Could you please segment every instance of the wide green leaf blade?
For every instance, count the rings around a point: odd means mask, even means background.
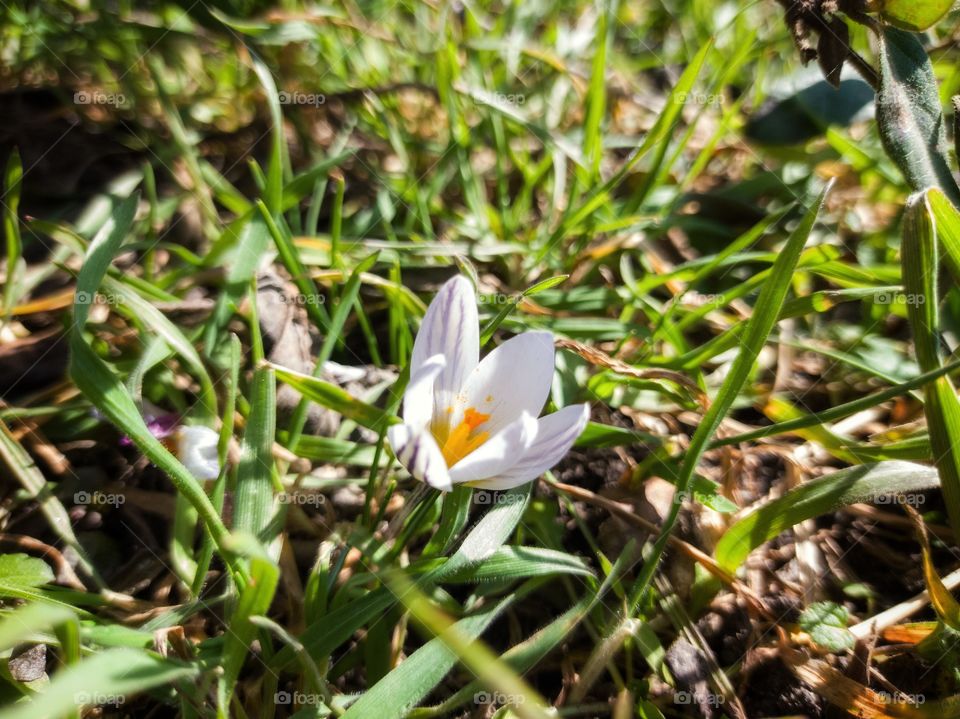
[[[366,692],[343,714],[343,719],[400,719],[438,685],[457,662],[458,656],[439,638],[434,638],[418,649]],[[479,637],[513,600],[510,596],[456,622],[453,626],[460,635],[471,638]]]
[[[15,554],[0,554],[0,596],[19,597],[23,590],[36,588],[53,581],[55,577],[49,565],[41,559],[20,553]]]
[[[954,202],[960,201],[960,191],[948,165],[946,134],[938,87],[928,55],[916,35],[888,26],[879,37],[880,88],[878,92],[876,116],[881,137],[886,151],[898,165],[912,188],[919,191],[938,186]]]
[[[76,614],[64,605],[40,603],[25,604],[12,612],[0,616],[0,651],[5,651],[26,640],[33,634],[39,632],[48,632],[58,625],[75,619]]]
[[[527,505],[532,488],[532,483],[497,494],[497,502],[472,529],[456,552],[441,566],[428,575],[425,581],[438,582],[453,574],[478,565],[488,559],[508,540],[522,517]]]
[[[130,698],[141,692],[196,676],[200,671],[198,666],[167,660],[149,652],[124,648],[114,648],[99,653],[55,674],[50,684],[28,701],[15,704],[0,712],[0,719],[36,719],[40,717],[53,719],[73,713],[78,706],[105,702],[104,697]]]
[[[936,470],[922,465],[900,461],[888,461],[849,468],[812,480],[796,487],[777,499],[765,503],[742,518],[726,531],[717,546],[715,556],[721,567],[733,573],[752,550],[799,523],[854,503],[875,501],[879,498],[927,490],[937,487],[939,483]]]
[[[566,574],[589,576],[593,574],[583,559],[567,553],[539,547],[503,546],[478,565],[446,573],[443,581],[447,583],[466,583],[503,581],[558,574]]]

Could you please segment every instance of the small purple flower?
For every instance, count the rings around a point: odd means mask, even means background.
[[[163,439],[172,435],[180,424],[180,416],[173,413],[166,413],[157,415],[145,415],[145,421],[149,431],[156,439]],[[125,447],[134,445],[132,441],[128,436],[123,436],[120,440],[120,445]]]

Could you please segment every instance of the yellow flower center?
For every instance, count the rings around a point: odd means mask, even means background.
[[[478,412],[474,407],[470,407],[465,410],[463,420],[452,430],[442,426],[441,431],[434,430],[434,434],[441,447],[442,454],[449,468],[457,462],[483,444],[489,438],[489,432],[476,430],[489,419],[491,415]],[[448,413],[452,413],[452,408],[448,408]]]

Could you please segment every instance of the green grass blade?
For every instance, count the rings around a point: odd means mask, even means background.
[[[829,184],[812,205],[801,222],[788,239],[772,269],[755,304],[753,314],[745,330],[740,351],[717,395],[713,400],[692,438],[676,481],[678,496],[685,496],[702,455],[723,419],[730,410],[751,373],[756,360],[779,316],[786,297],[794,270],[830,188]],[[634,586],[631,606],[636,606],[643,597],[656,570],[671,533],[679,516],[681,503],[674,501],[650,555],[647,558]]]
[[[205,353],[208,357],[213,354],[218,345],[220,331],[225,325],[246,294],[255,275],[262,257],[269,245],[271,237],[266,224],[260,214],[256,213],[243,223],[229,266],[224,287],[217,299],[217,303],[206,327],[204,335]],[[224,236],[230,237],[233,231],[228,229]]]
[[[224,717],[230,716],[228,705],[250,646],[257,631],[256,625],[251,621],[251,617],[266,614],[269,609],[279,581],[279,569],[272,561],[262,556],[253,556],[250,561],[250,579],[239,588],[239,599],[227,625],[229,629],[225,637],[223,647],[221,663],[223,674],[218,686],[218,693],[219,714]]]
[[[941,368],[938,279],[939,263],[936,223],[925,193],[913,195],[907,205],[901,250],[905,291],[908,299],[907,309],[914,338],[914,346],[918,363],[922,372],[931,372]],[[956,439],[960,434],[960,401],[948,376],[941,376],[924,388],[924,407],[933,454],[933,459],[939,473],[944,499],[952,528],[960,535],[960,452],[956,445]]]
[[[132,196],[116,208],[108,221],[90,244],[83,266],[78,276],[76,298],[73,315],[73,326],[70,336],[70,374],[76,385],[95,407],[133,441],[136,446],[160,469],[170,477],[176,487],[194,507],[233,571],[241,576],[245,575],[243,568],[223,552],[227,531],[219,514],[211,503],[201,485],[148,429],[135,403],[122,383],[84,340],[82,333],[93,299],[112,260],[132,224],[137,201],[137,196]]]
[[[2,317],[8,320],[13,307],[19,299],[25,266],[23,258],[23,244],[20,230],[19,207],[22,186],[23,168],[18,150],[13,149],[8,158],[5,170],[3,188],[3,221],[6,251],[6,272],[3,293]]]

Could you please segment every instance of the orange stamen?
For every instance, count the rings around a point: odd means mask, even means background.
[[[441,450],[448,467],[452,466],[464,457],[472,452],[485,442],[489,436],[489,432],[475,431],[489,419],[490,415],[481,413],[470,407],[465,410],[463,419],[446,437],[442,444]]]

